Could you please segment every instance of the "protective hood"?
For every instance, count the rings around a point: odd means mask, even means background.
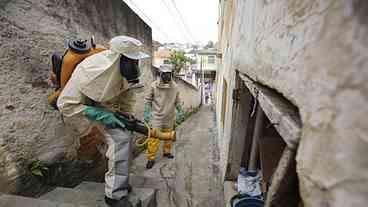
[[[172,66],[170,65],[162,65],[159,67],[159,71],[162,72],[168,72],[172,73],[173,69],[172,71]]]
[[[146,58],[150,57],[149,55],[141,51],[145,50],[144,49],[144,45],[138,40],[134,38],[127,36],[122,36],[124,35],[120,36],[117,36],[111,39],[109,43],[110,45],[110,50],[111,50],[117,53],[120,53],[131,59],[133,59],[137,60]]]
[[[88,57],[77,66],[76,71],[78,71],[79,86],[79,90],[85,95],[91,99],[97,102],[105,102],[117,96],[128,89],[128,82],[120,74],[119,68],[120,54],[111,50],[106,50],[95,55]]]

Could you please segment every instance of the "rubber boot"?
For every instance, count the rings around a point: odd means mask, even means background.
[[[127,189],[128,193],[131,193],[132,191],[132,187],[129,183]]]
[[[107,197],[105,195],[105,203],[110,207],[133,207],[133,206],[130,201],[129,201],[127,196],[126,196],[119,200],[115,200]]]
[[[154,166],[155,162],[155,160],[148,160],[147,164],[146,165],[146,169],[150,169]]]

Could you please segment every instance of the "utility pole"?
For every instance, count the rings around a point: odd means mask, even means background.
[[[203,71],[203,58],[204,57],[200,56],[200,72],[201,74],[200,78],[201,94],[201,98],[200,103],[202,106],[203,102],[203,94],[204,90],[203,87],[204,89],[203,82],[203,76],[204,78]]]
[[[202,85],[203,89],[202,98],[204,101],[205,103],[205,89],[204,76],[203,63],[203,59],[202,60]],[[203,58],[203,56],[201,57]]]

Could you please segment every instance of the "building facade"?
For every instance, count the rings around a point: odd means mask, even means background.
[[[170,64],[169,57],[170,59],[171,54],[173,54],[173,51],[168,49],[160,49],[156,51],[154,51],[153,60],[153,64],[154,66],[159,68],[161,65],[165,65]]]
[[[192,74],[194,74],[196,86],[201,87],[202,93],[202,103],[205,104],[212,104],[214,99],[213,94],[215,86],[215,82],[217,67],[217,51],[214,47],[209,49],[205,49],[199,50],[194,52],[194,57],[196,58],[194,63],[192,66]]]
[[[225,184],[225,191],[231,191],[231,182],[235,181],[240,167],[261,169],[263,179],[262,188],[266,195],[266,206],[304,206],[308,207],[325,206],[366,206],[368,201],[368,157],[368,120],[366,116],[368,112],[368,92],[366,83],[368,79],[368,25],[367,20],[368,2],[361,0],[350,1],[338,0],[296,1],[290,0],[270,1],[248,0],[221,0],[219,8],[219,68],[216,79],[217,87],[216,107],[218,131],[221,150],[221,170]]]

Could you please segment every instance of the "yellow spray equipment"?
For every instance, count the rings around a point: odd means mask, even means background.
[[[161,140],[170,140],[175,141],[176,139],[176,131],[172,130],[173,131],[164,132],[157,128],[151,128],[145,121],[145,125],[148,130],[147,137],[143,137],[136,140],[136,146],[138,147],[142,147],[147,144],[148,140],[148,138],[155,138]]]

